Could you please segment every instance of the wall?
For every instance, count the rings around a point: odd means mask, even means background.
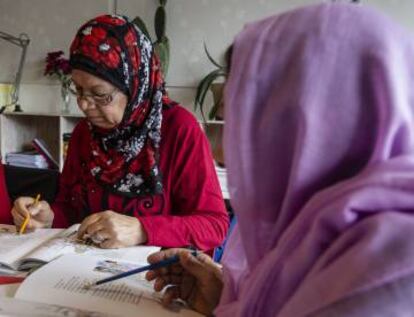
[[[22,32],[27,33],[31,40],[28,49],[21,87],[21,104],[24,110],[45,111],[52,111],[56,109],[60,101],[59,89],[57,82],[43,76],[44,62],[47,52],[58,50],[66,51],[76,30],[83,22],[96,15],[113,11],[113,1],[103,0],[39,0],[35,1],[25,0],[0,0],[0,30],[16,36]],[[13,77],[21,52],[7,42],[0,40],[0,63],[2,71],[0,75],[0,82],[13,81]],[[72,109],[76,109],[75,104]]]
[[[59,108],[60,99],[58,83],[43,76],[44,60],[47,52],[62,49],[66,52],[74,34],[81,24],[97,14],[117,12],[132,17],[140,15],[152,30],[153,17],[158,1],[154,0],[32,0],[0,0],[0,30],[15,35],[25,31],[31,39],[25,67],[21,92],[21,104],[25,110],[52,111]],[[225,50],[235,35],[247,22],[305,4],[321,2],[316,0],[287,0],[283,1],[265,0],[169,0],[167,6],[167,33],[171,42],[171,62],[167,82],[171,96],[191,109],[194,95],[194,88],[201,77],[212,68],[203,51],[203,42],[207,45],[212,55],[220,61]],[[363,3],[368,3],[393,16],[410,29],[414,31],[414,20],[409,16],[414,10],[414,0],[362,0]],[[0,82],[10,81],[18,60],[19,50],[0,40]],[[74,112],[77,108],[73,101],[72,108]]]

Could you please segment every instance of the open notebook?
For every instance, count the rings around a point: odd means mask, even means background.
[[[173,308],[167,309],[160,304],[160,294],[153,291],[152,283],[145,280],[145,273],[136,274],[113,282],[89,288],[84,286],[94,281],[147,264],[143,263],[109,259],[102,257],[72,254],[63,256],[45,265],[28,276],[19,287],[15,295],[15,300],[52,305],[56,305],[73,309],[120,316],[148,316],[167,317],[174,316],[195,317],[201,315],[177,303]]]
[[[0,272],[23,271],[38,267],[55,259],[65,254],[85,254],[103,256],[107,258],[119,259],[145,263],[148,255],[159,250],[159,247],[154,247],[140,246],[116,249],[103,249],[90,245],[86,245],[77,241],[76,235],[79,224],[75,224],[67,229],[39,229],[33,232],[20,235],[16,232],[15,226],[7,225],[0,225]]]

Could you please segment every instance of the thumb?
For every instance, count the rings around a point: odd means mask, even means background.
[[[33,204],[29,207],[30,214],[33,216],[41,216],[42,213],[47,213],[50,208],[48,203],[46,203],[48,202],[43,200]]]
[[[208,257],[206,255],[202,254],[197,255],[197,257],[192,255],[189,251],[180,255],[180,262],[184,269],[186,270],[196,278],[196,279],[201,280],[207,278],[208,278],[209,269],[205,266],[205,261],[202,261],[201,257],[205,256]]]
[[[31,216],[34,216],[38,215],[41,210],[41,206],[40,208],[39,204],[35,205],[30,206],[28,210],[29,210]]]

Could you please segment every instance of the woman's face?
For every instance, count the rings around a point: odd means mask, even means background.
[[[128,101],[128,97],[113,85],[108,82],[82,70],[74,69],[72,72],[72,78],[77,97],[78,106],[92,124],[100,128],[109,129],[116,127],[122,120]]]

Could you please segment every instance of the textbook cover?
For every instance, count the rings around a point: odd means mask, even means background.
[[[40,154],[45,157],[45,158],[48,163],[50,169],[59,169],[59,165],[58,163],[53,157],[44,141],[38,138],[34,138],[32,141],[32,144],[34,147],[38,152]]]

